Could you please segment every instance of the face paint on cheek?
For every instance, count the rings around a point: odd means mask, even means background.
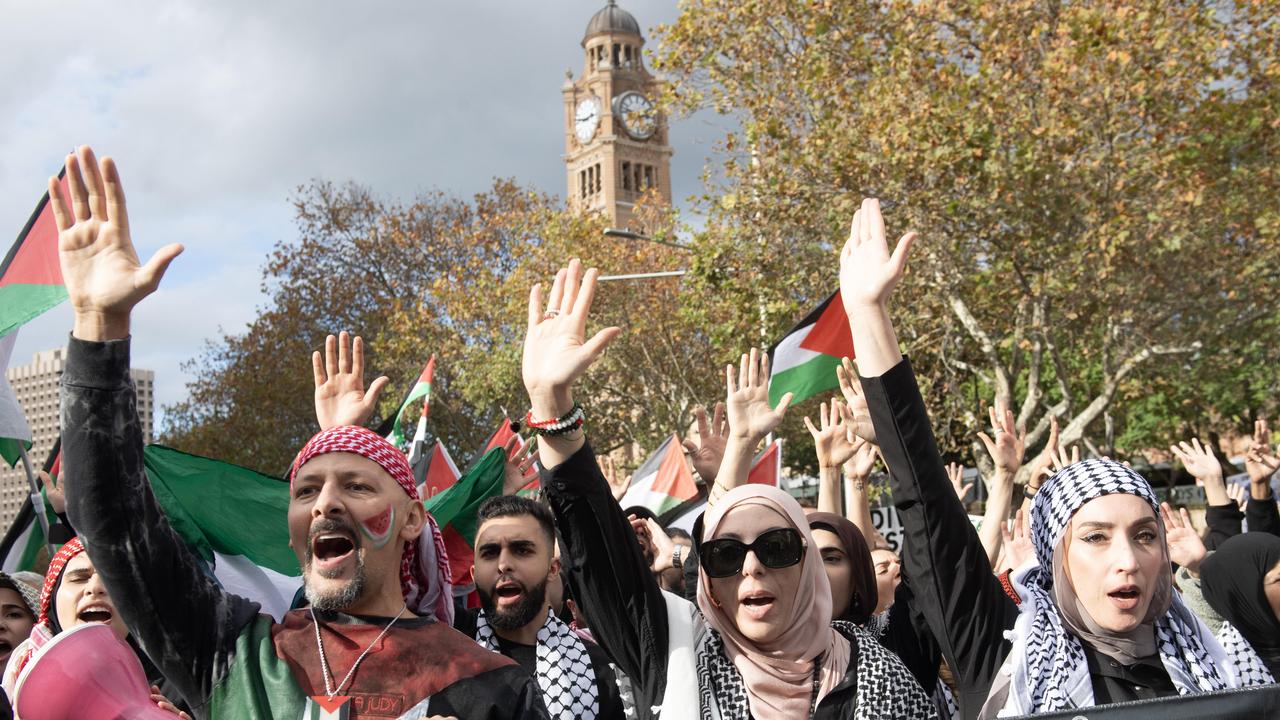
[[[384,511],[359,522],[361,532],[375,549],[380,549],[384,547],[390,542],[395,519],[394,507],[388,506]]]

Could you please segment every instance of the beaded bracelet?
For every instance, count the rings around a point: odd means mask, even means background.
[[[545,421],[534,421],[531,409],[526,413],[524,424],[535,435],[546,437],[554,437],[567,435],[582,427],[585,422],[585,414],[580,404],[575,403],[569,412],[558,418]]]

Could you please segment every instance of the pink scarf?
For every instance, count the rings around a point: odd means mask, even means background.
[[[742,676],[753,718],[801,718],[809,716],[815,659],[822,658],[818,696],[819,701],[843,680],[850,660],[849,642],[831,627],[832,600],[830,587],[817,547],[800,506],[789,494],[771,486],[747,484],[730,491],[705,513],[703,541],[714,539],[725,515],[733,508],[746,505],[760,505],[774,512],[780,525],[787,525],[800,532],[806,543],[801,576],[786,629],[777,640],[765,646],[758,645],[741,634],[731,618],[712,602],[709,579],[704,570],[700,572],[697,596],[699,608],[709,625],[721,635],[726,654]]]

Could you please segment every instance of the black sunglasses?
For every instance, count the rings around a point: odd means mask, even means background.
[[[711,540],[702,543],[700,551],[701,566],[708,576],[714,578],[727,577],[741,572],[748,551],[753,552],[762,564],[773,569],[785,568],[797,564],[803,556],[805,545],[804,539],[798,531],[792,528],[778,528],[761,534],[749,545],[735,539],[727,538]]]

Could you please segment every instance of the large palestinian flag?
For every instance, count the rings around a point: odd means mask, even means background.
[[[770,349],[771,371],[769,394],[771,404],[776,405],[787,392],[794,393],[793,404],[821,392],[839,388],[835,369],[840,365],[842,357],[854,358],[854,347],[846,313],[837,290],[809,314]]]
[[[496,448],[487,452],[450,486],[426,499],[425,506],[441,527],[447,552],[455,595],[468,593],[475,585],[470,573],[474,555],[473,548],[478,527],[477,512],[484,500],[502,494],[505,469],[505,454],[502,448]]]
[[[646,507],[656,515],[660,524],[664,524],[687,511],[692,504],[701,500],[700,492],[685,457],[679,437],[674,433],[636,470],[630,487],[619,503],[623,509],[639,505]]]
[[[47,190],[14,244],[0,263],[0,337],[5,335],[63,301],[67,296],[60,269],[58,253],[58,233]],[[67,185],[65,178],[60,173],[61,183],[65,193]]]

